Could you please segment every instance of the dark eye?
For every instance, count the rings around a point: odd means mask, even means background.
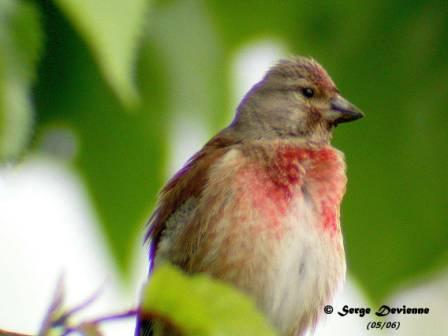
[[[302,93],[304,97],[309,98],[313,97],[315,93],[313,89],[308,87],[304,88],[302,88]]]

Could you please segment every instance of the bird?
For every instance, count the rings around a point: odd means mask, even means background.
[[[230,124],[207,142],[167,183],[161,191],[157,207],[150,218],[145,238],[149,243],[150,273],[162,263],[169,262],[190,274],[203,273],[235,287],[247,295],[281,336],[302,336],[309,329],[315,328],[324,306],[330,302],[335,292],[343,283],[346,271],[345,255],[340,222],[340,208],[347,182],[344,154],[330,145],[334,128],[340,124],[361,119],[365,115],[354,105],[344,98],[324,68],[312,58],[295,56],[279,61],[267,70],[263,78],[250,89],[240,103]],[[153,321],[143,320],[137,330],[136,335],[153,335]],[[168,328],[162,328],[162,335],[176,335]]]

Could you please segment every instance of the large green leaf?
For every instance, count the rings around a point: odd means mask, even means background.
[[[138,39],[142,33],[149,3],[149,0],[129,0],[125,1],[117,0],[53,0],[67,16],[81,34],[88,44],[101,68],[104,76],[117,95],[126,105],[131,106],[135,104],[137,99],[137,91],[134,79],[135,62],[138,49]]]
[[[36,100],[38,112],[39,139],[43,139],[49,130],[62,125],[73,130],[79,144],[75,164],[85,182],[107,241],[122,271],[127,271],[137,236],[143,238],[143,227],[160,187],[166,160],[166,114],[165,93],[166,89],[163,78],[163,70],[156,65],[160,63],[158,56],[145,41],[142,47],[138,64],[138,82],[143,98],[139,108],[135,113],[124,113],[123,108],[104,81],[88,51],[80,39],[63,18],[49,3],[41,7],[45,18],[49,53],[43,60],[36,92]]]
[[[157,268],[143,292],[143,311],[154,314],[172,322],[185,336],[201,336],[240,335],[275,336],[274,330],[266,321],[249,298],[228,285],[211,279],[206,275],[199,275],[189,276],[169,265],[165,264]]]
[[[31,3],[12,0],[5,0],[0,2],[0,161],[11,158],[19,153],[26,145],[30,136],[33,117],[30,95],[31,84],[34,77],[35,69],[42,47],[41,27],[37,10]]]

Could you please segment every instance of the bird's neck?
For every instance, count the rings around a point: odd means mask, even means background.
[[[279,132],[271,128],[259,129],[261,128],[246,128],[238,124],[234,123],[227,128],[221,131],[218,137],[233,138],[233,142],[242,143],[264,143],[268,144],[277,143],[281,143],[288,146],[297,146],[315,150],[329,146],[332,138],[332,134],[327,125],[323,124],[316,124],[313,129],[308,132],[303,133],[297,132]]]

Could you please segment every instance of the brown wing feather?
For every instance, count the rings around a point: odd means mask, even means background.
[[[191,197],[199,197],[207,182],[209,168],[214,162],[225,154],[231,147],[237,143],[229,137],[220,134],[213,138],[198,152],[169,180],[160,193],[158,206],[150,218],[148,222],[149,227],[145,237],[145,241],[150,241],[150,260],[152,266],[159,241],[166,225],[166,222],[175,211]]]

